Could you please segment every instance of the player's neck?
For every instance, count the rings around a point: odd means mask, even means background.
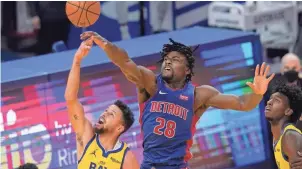
[[[287,125],[287,121],[284,119],[282,119],[277,122],[270,122],[271,124],[271,130],[273,135],[274,141],[277,141],[279,139],[283,132],[283,130],[285,126],[286,123]]]
[[[170,88],[174,90],[181,89],[185,86],[185,81],[175,82],[166,82],[165,80],[165,85]]]
[[[118,137],[111,133],[103,133],[99,135],[99,140],[101,144],[106,151],[113,150],[113,149],[116,144],[118,140]]]

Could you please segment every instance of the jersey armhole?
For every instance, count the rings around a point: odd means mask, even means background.
[[[129,150],[129,148],[128,146],[125,150],[125,152],[124,152],[121,164],[121,168],[119,169],[123,169],[124,160],[126,155]]]
[[[146,91],[144,91],[148,93],[145,94],[148,94],[149,96],[149,98],[145,101],[142,103],[138,103],[139,105],[140,119],[139,117],[140,121],[139,119],[140,122],[142,115],[143,117],[144,108],[145,110],[145,105],[157,95],[160,89],[159,88],[158,84],[160,84],[159,80],[161,80],[158,78],[161,78],[160,75],[157,75],[156,79],[156,83],[157,87],[155,94],[152,96],[149,94],[146,89],[145,89]]]
[[[94,139],[95,139],[96,135],[96,133],[89,141],[86,145],[80,159],[78,161],[78,165],[80,163],[86,152],[88,148]]]

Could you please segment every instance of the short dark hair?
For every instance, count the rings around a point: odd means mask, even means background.
[[[38,168],[35,164],[31,163],[28,163],[24,164],[18,167],[17,169],[38,169]]]
[[[196,47],[193,51],[190,47],[178,42],[176,42],[170,38],[169,39],[172,44],[164,44],[161,52],[160,53],[162,58],[161,59],[159,62],[161,63],[164,61],[164,57],[169,53],[173,51],[176,51],[182,54],[186,57],[188,64],[189,65],[187,65],[190,70],[191,73],[186,76],[186,82],[192,81],[191,80],[192,76],[194,76],[194,74],[193,70],[195,62],[195,57],[194,59],[193,52],[200,46]]]
[[[123,102],[119,100],[117,100],[114,102],[114,106],[115,105],[122,111],[123,115],[123,119],[125,127],[125,131],[124,129],[123,133],[127,131],[132,125],[134,122],[134,115],[130,108]]]
[[[289,119],[291,123],[296,123],[300,116],[301,116],[302,108],[302,91],[300,87],[295,85],[279,84],[280,85],[276,85],[273,91],[273,93],[277,93],[276,92],[280,93],[284,95],[288,98],[290,108],[293,110],[293,114],[289,117],[291,118]]]

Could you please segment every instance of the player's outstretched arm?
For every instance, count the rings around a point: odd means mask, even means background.
[[[290,130],[286,132],[282,138],[282,150],[285,155],[287,155],[291,168],[292,169],[301,169],[302,167],[302,135],[296,131],[292,130]]]
[[[120,48],[107,40],[95,32],[89,31],[88,31],[81,34],[81,38],[82,40],[86,40],[88,38],[93,38],[93,40],[99,47],[103,49],[111,61],[117,66],[118,66],[123,73],[129,81],[135,84],[138,88],[142,88],[147,90],[149,92],[147,93],[152,93],[151,89],[152,83],[149,82],[154,82],[155,85],[155,74],[150,70],[144,67],[136,65],[130,58],[127,53],[124,49]]]
[[[265,92],[266,92],[269,82],[273,79],[274,75],[273,73],[269,78],[266,78],[267,75],[270,67],[263,63],[260,69],[258,64],[255,70],[255,72],[254,83],[248,82],[247,81],[247,85],[254,91],[251,93],[240,96],[225,94],[220,93],[218,90],[213,87],[209,86],[201,86],[197,88],[198,95],[204,95],[203,98],[206,98],[200,102],[205,105],[199,105],[202,106],[210,106],[222,109],[230,109],[242,111],[247,111],[251,110],[257,106],[261,101]]]
[[[138,162],[135,156],[132,151],[129,150],[129,152],[128,150],[125,156],[123,164],[122,169],[139,169],[140,167]]]
[[[65,98],[68,111],[69,118],[71,122],[73,128],[76,134],[77,146],[77,154],[79,160],[83,152],[85,146],[88,142],[93,136],[93,129],[91,123],[85,118],[83,106],[81,104],[78,99],[78,93],[80,81],[80,65],[82,60],[88,53],[92,45],[92,40],[89,40],[82,42],[81,46],[80,46],[75,55],[69,75],[65,92]]]

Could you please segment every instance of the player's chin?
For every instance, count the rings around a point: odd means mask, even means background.
[[[269,116],[270,115],[265,115],[266,120],[270,121],[269,122],[273,121],[273,117]]]
[[[99,129],[103,129],[104,128],[104,124],[96,123],[94,126],[94,128]]]
[[[162,78],[165,80],[171,80],[173,78],[173,74],[170,72],[163,72],[162,74]]]
[[[93,128],[94,132],[94,133],[99,134],[103,133],[104,132],[104,128],[99,128],[95,127]]]

